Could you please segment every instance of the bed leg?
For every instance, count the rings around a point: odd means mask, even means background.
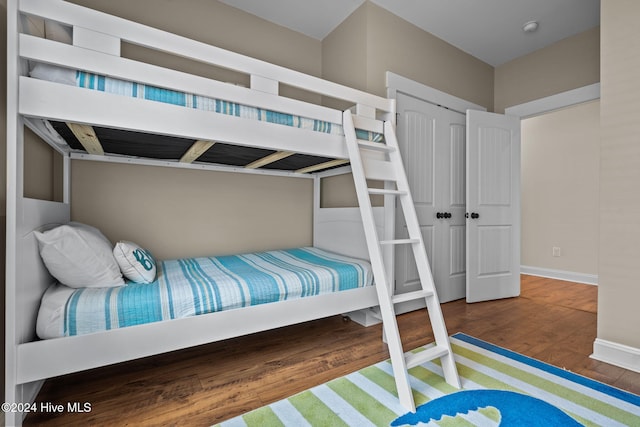
[[[368,327],[377,324],[381,323],[381,319],[379,313],[379,309],[377,307],[373,308],[364,309],[346,313],[342,316],[347,316],[350,320],[355,322],[363,326]]]
[[[36,398],[44,383],[44,381],[31,382],[33,383],[13,385],[7,384],[6,389],[5,404],[11,405],[6,408],[3,408],[6,426],[13,426],[17,427],[22,426],[24,420],[29,412],[35,412],[27,410],[35,403]],[[27,408],[28,409],[19,413],[17,409]]]

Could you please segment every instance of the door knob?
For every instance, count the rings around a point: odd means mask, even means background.
[[[474,212],[471,213],[471,218],[474,219],[475,219],[479,218],[479,214]]]
[[[444,217],[447,218],[447,219],[452,217],[452,214],[448,212],[446,212],[445,214],[444,212]]]
[[[442,219],[444,217],[443,213],[439,212],[436,213],[436,218],[438,219]]]

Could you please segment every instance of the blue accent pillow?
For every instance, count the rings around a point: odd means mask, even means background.
[[[152,283],[156,277],[156,261],[150,252],[142,248],[136,244],[128,241],[120,241],[115,246],[113,250],[113,254],[118,264],[123,275],[128,279],[136,283]]]

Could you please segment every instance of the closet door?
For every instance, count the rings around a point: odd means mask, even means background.
[[[517,296],[520,292],[520,118],[477,111],[467,110],[467,211],[469,215],[466,228],[467,240],[467,281],[466,288],[467,302],[473,302]]]
[[[439,235],[440,245],[435,247],[446,255],[446,259],[439,263],[439,274],[438,279],[442,284],[437,290],[440,301],[445,302],[464,298],[466,291],[466,221],[465,217],[466,209],[466,130],[465,115],[442,108],[444,117],[443,154],[442,164],[446,167],[442,175],[438,177],[437,184],[438,191],[442,193],[437,199],[445,217],[441,219],[436,234]]]
[[[441,303],[465,297],[465,158],[465,116],[398,92],[397,96],[399,117],[397,127],[399,144],[416,209],[439,298]],[[421,288],[411,248],[402,246],[396,251],[396,293],[407,292]],[[401,214],[397,214],[398,221],[396,229],[399,238],[407,238],[408,234]]]

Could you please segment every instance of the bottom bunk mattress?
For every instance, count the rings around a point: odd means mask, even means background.
[[[158,263],[158,272],[156,280],[150,284],[128,283],[124,286],[113,288],[88,288],[72,289],[60,284],[55,284],[48,288],[43,297],[37,320],[37,334],[42,339],[79,335],[154,322],[180,318],[255,305],[330,293],[373,285],[373,275],[368,261],[356,259],[314,248],[309,247],[238,255],[167,260]]]

